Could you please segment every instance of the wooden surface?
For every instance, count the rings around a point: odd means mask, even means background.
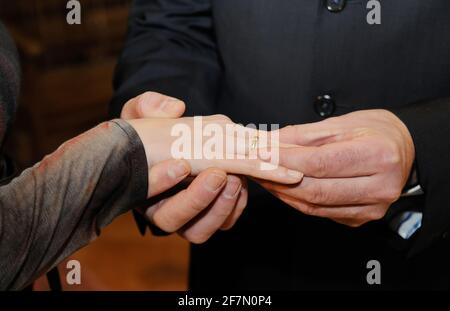
[[[127,214],[118,219],[104,231],[99,239],[69,258],[79,260],[81,267],[81,285],[68,285],[65,281],[66,274],[69,270],[65,268],[65,262],[59,266],[63,287],[66,291],[89,290],[187,290],[188,243],[175,235],[167,237],[154,237],[149,234],[143,237],[138,233],[131,215]],[[35,285],[35,290],[48,290],[48,286],[45,278],[41,278]]]

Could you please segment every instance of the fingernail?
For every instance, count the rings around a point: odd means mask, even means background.
[[[287,172],[288,175],[293,178],[296,179],[300,180],[303,176],[303,173],[293,170],[288,169]]]
[[[189,173],[189,169],[184,161],[177,161],[177,163],[173,165],[169,168],[167,174],[168,172],[169,177],[173,179],[177,179],[186,175]]]
[[[225,179],[225,175],[217,174],[218,173],[213,173],[208,176],[206,180],[206,187],[209,191],[214,192],[221,188],[225,182],[226,178]]]
[[[242,186],[241,182],[235,180],[235,181],[228,179],[227,181],[227,185],[226,185],[224,190],[222,194],[225,198],[229,199],[233,199],[239,194],[242,187]]]

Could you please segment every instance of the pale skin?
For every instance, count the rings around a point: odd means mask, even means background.
[[[262,171],[257,169],[262,161],[258,160],[206,160],[172,159],[170,155],[170,148],[174,138],[170,136],[172,126],[177,123],[192,124],[192,118],[180,118],[184,112],[185,106],[182,101],[157,93],[147,92],[127,102],[123,108],[121,117],[129,122],[136,130],[144,145],[149,166],[149,198],[157,195],[171,188],[192,175],[197,176],[186,189],[157,203],[143,211],[148,220],[166,232],[176,232],[189,241],[195,243],[203,243],[219,229],[225,230],[231,228],[236,222],[242,213],[247,203],[247,187],[245,179],[239,175],[248,175],[258,178],[262,178],[274,181],[278,183],[296,183],[303,177],[301,173],[281,167],[273,171]],[[207,122],[226,124],[232,123],[228,118],[219,115],[207,117]],[[241,151],[246,149],[245,144]]]
[[[354,112],[343,116],[331,118],[320,122],[286,127],[279,131],[280,143],[280,165],[305,173],[301,182],[281,184],[277,182],[255,178],[265,188],[286,203],[306,214],[330,219],[349,226],[356,227],[373,220],[381,219],[386,213],[391,204],[398,199],[410,173],[415,154],[412,138],[406,126],[393,114],[386,110],[379,109]],[[177,231],[188,240],[199,243],[206,241],[217,229],[231,228],[243,211],[247,200],[247,190],[243,177],[236,180],[241,190],[237,200],[225,200],[225,204],[217,204],[216,197],[223,196],[221,192],[207,196],[208,192],[196,182],[188,188],[188,192],[195,193],[194,187],[198,187],[206,198],[206,203],[196,205],[204,206],[209,202],[209,207],[200,210],[207,210],[203,217],[199,217],[200,212],[191,212],[191,219],[202,219],[211,212],[213,204],[214,209],[223,212],[220,220],[192,221],[187,226],[184,221],[188,216],[164,214],[172,209],[162,209],[165,221],[176,219],[172,228],[181,228]],[[165,105],[164,110],[170,109],[170,114],[157,112],[157,116],[176,118],[184,113],[184,105],[178,107],[176,99],[169,107]],[[134,112],[134,118],[146,115],[147,111]],[[150,219],[154,219],[153,211],[157,208],[153,207],[147,210]],[[125,105],[123,115],[126,119],[129,114]],[[221,226],[217,226],[226,215],[227,219]],[[156,110],[161,110],[160,104],[155,104]],[[200,173],[206,175],[212,172],[208,170]],[[162,227],[168,226],[163,221]],[[216,224],[211,227],[205,224]],[[134,107],[136,103],[128,105]]]
[[[260,184],[283,201],[305,214],[328,218],[348,226],[357,227],[370,221],[381,219],[386,213],[391,204],[399,198],[409,176],[415,156],[413,140],[407,128],[400,119],[387,110],[378,109],[354,112],[315,123],[291,126],[280,129],[280,143],[291,144],[280,149],[280,165],[304,172],[304,178],[300,183],[293,185],[286,185],[260,180]]]

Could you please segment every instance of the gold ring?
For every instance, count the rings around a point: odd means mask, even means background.
[[[259,140],[259,136],[257,135],[255,135],[252,139],[251,145],[251,149],[257,149]]]

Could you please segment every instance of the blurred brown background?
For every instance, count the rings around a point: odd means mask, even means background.
[[[23,79],[19,112],[6,146],[9,154],[13,156],[21,169],[38,161],[46,154],[50,153],[63,142],[107,119],[108,104],[112,94],[112,79],[114,67],[124,39],[130,0],[81,0],[82,10],[82,25],[67,25],[66,20],[66,0],[0,0],[0,17],[12,33],[21,54]],[[82,272],[82,285],[65,285],[66,270],[64,263],[59,266],[64,290],[186,290],[187,282],[188,244],[175,235],[163,238],[147,235],[141,238],[129,214],[118,219],[104,231],[99,239],[70,258],[80,260]],[[49,288],[44,277],[35,283],[35,291]]]

